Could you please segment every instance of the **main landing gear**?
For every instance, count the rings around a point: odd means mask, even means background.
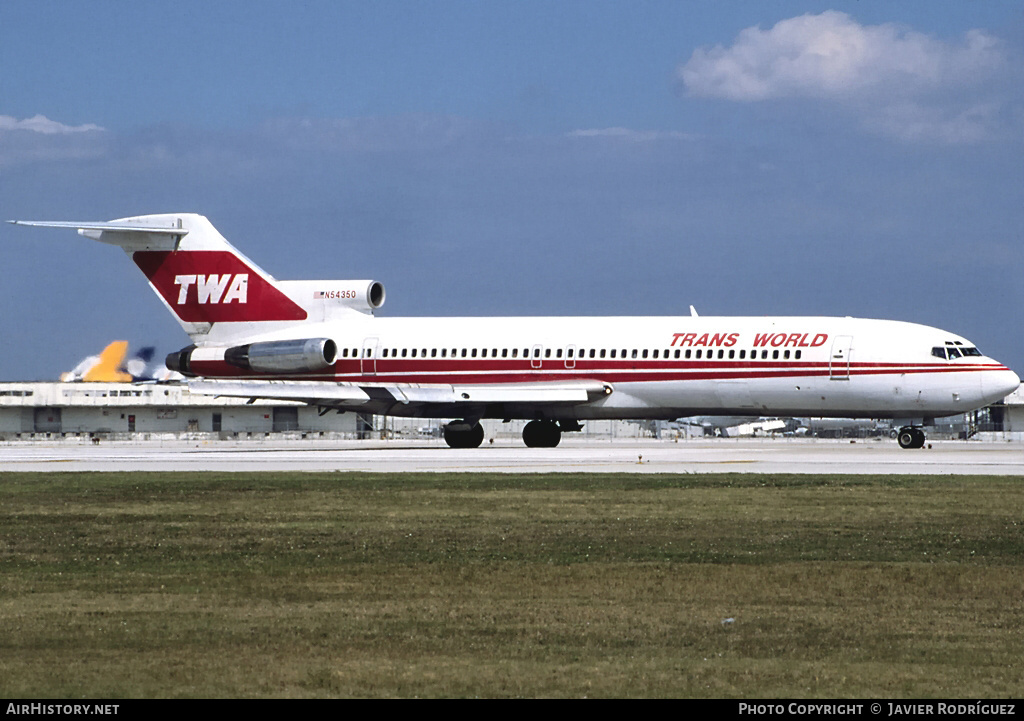
[[[485,434],[482,426],[479,422],[455,421],[446,425],[443,432],[445,441],[450,448],[477,448],[482,444]]]
[[[525,445],[529,447],[552,448],[558,446],[563,432],[574,432],[579,431],[583,428],[577,421],[532,420],[523,427],[522,435]],[[480,423],[476,421],[459,420],[447,424],[444,428],[443,435],[448,446],[452,448],[476,448],[480,446],[484,438],[484,431]]]
[[[898,431],[897,440],[901,448],[908,449],[918,449],[924,446],[926,439],[925,433],[920,428],[912,426],[905,426]]]
[[[535,420],[527,423],[522,432],[523,441],[527,447],[536,447],[551,448],[555,447],[559,444],[561,436],[561,429],[555,421],[545,420]]]

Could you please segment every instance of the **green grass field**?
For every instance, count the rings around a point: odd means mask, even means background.
[[[640,697],[1021,697],[1024,693],[1024,478],[710,475],[706,476],[258,474],[7,474],[0,474],[0,696],[38,698],[415,696]]]

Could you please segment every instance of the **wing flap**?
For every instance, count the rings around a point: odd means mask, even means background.
[[[371,396],[355,385],[310,381],[280,381],[240,380],[236,381],[204,380],[189,381],[188,386],[191,393],[205,395],[302,401],[306,402],[327,401],[357,404],[369,401]]]
[[[315,381],[281,380],[220,380],[198,379],[188,382],[190,393],[221,396],[351,404],[361,404],[373,400],[393,400],[403,404],[427,405],[436,404],[452,405],[457,404],[473,405],[503,403],[528,404],[581,404],[612,393],[611,386],[602,382],[572,383],[484,385],[480,384],[447,385],[439,384],[369,384],[361,385]]]
[[[476,384],[444,385],[405,385],[385,386],[401,403],[447,403],[466,404],[501,403],[579,404],[610,393],[610,386],[596,381],[587,383],[511,384],[494,385]]]

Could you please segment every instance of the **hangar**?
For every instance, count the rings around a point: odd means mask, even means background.
[[[281,432],[294,432],[320,434],[343,434],[348,437],[359,437],[371,428],[372,419],[353,413],[324,412],[297,402],[222,398],[191,394],[187,385],[174,383],[76,383],[27,382],[23,383],[0,383],[0,438],[9,439],[74,435],[211,433],[228,438],[249,437]]]

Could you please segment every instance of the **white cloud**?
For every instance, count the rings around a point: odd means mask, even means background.
[[[19,120],[11,116],[0,115],[0,132],[20,130],[49,135],[67,134],[100,131],[105,129],[94,124],[85,124],[77,126],[70,126],[49,119],[42,115],[38,114],[30,118]]]
[[[611,128],[588,129],[577,129],[566,134],[568,138],[609,138],[632,142],[649,142],[665,140],[691,140],[695,138],[693,135],[676,131],[641,131],[620,127],[609,127]]]
[[[262,123],[262,132],[268,136],[283,141],[290,147],[339,152],[365,151],[372,152],[403,150],[433,150],[451,146],[486,134],[489,130],[479,123],[456,116],[416,114],[390,117],[308,118],[279,118]]]
[[[677,73],[690,95],[749,101],[794,97],[848,99],[893,92],[915,93],[964,84],[992,71],[1006,62],[998,40],[981,30],[967,31],[962,43],[951,44],[893,24],[862,26],[843,12],[827,11],[819,15],[805,15],[781,21],[767,31],[755,26],[741,31],[731,47],[698,48]]]
[[[999,106],[994,103],[979,103],[963,109],[958,108],[951,111],[945,111],[911,102],[884,105],[865,117],[863,123],[868,129],[907,141],[932,141],[949,144],[966,144],[980,141],[994,134],[1000,121]]]
[[[6,115],[0,115],[0,168],[8,168],[15,165],[57,161],[89,159],[101,156],[105,151],[110,139],[102,127],[92,124],[69,126],[40,115],[22,120]]]
[[[740,103],[782,99],[807,99],[829,103],[851,114],[866,131],[909,142],[973,143],[997,136],[1005,120],[1004,103],[995,87],[1013,81],[1008,54],[998,39],[982,30],[970,30],[957,42],[944,41],[894,24],[861,25],[843,12],[827,11],[818,15],[805,15],[780,21],[767,31],[755,26],[741,31],[730,47],[698,48],[687,62],[678,68],[677,75],[689,96],[722,98]]]

